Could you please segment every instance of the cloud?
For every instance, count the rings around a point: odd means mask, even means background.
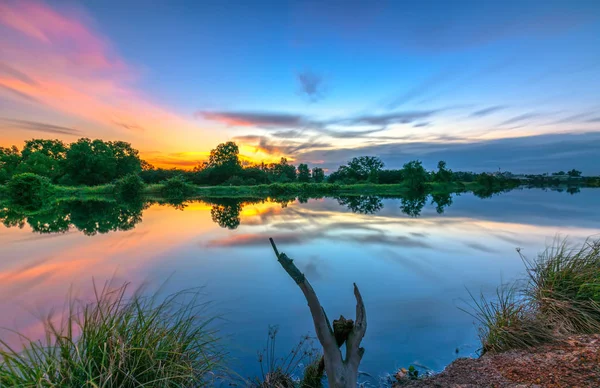
[[[473,117],[483,117],[499,111],[507,108],[504,106],[497,105],[499,106],[493,106],[473,112],[470,116]]]
[[[206,111],[196,111],[196,117],[200,117],[234,127],[255,127],[273,131],[273,136],[282,138],[291,137],[296,138],[309,132],[334,138],[362,138],[372,134],[386,130],[392,124],[408,124],[431,116],[442,110],[402,111],[384,114],[358,115],[326,120],[313,119],[293,113],[217,111],[212,112]],[[349,129],[352,127],[367,127],[367,129]]]
[[[441,110],[422,110],[420,111],[404,111],[385,114],[373,115],[362,115],[353,117],[348,119],[340,120],[340,122],[349,125],[372,125],[386,127],[392,124],[407,124],[422,119],[430,117]]]
[[[37,122],[24,120],[12,119],[4,118],[0,118],[0,128],[10,130],[18,129],[56,134],[76,136],[80,136],[82,132],[76,129],[44,123]]]
[[[429,126],[431,124],[428,122],[420,122],[422,123],[417,123],[412,126],[415,128],[417,128]]]
[[[437,90],[451,79],[455,74],[449,71],[444,71],[429,78],[414,87],[408,91],[393,99],[393,100],[386,104],[386,109],[395,109],[417,98],[425,95],[432,91]]]
[[[10,112],[13,119],[27,119],[27,115],[38,112],[31,109],[42,109],[67,121],[86,122],[86,131],[96,137],[118,136],[124,140],[148,142],[156,138],[164,139],[162,146],[173,148],[174,143],[179,144],[182,139],[168,135],[172,128],[180,128],[187,138],[196,138],[198,132],[194,122],[150,101],[133,86],[140,73],[120,57],[107,39],[92,29],[94,22],[84,11],[76,6],[59,10],[60,3],[51,6],[40,1],[0,1],[0,33],[2,37],[2,62],[0,66],[0,88],[18,107]],[[36,102],[40,107],[22,107],[17,104]],[[136,139],[141,127],[145,129],[145,137]],[[203,134],[205,138],[217,136]]]
[[[281,113],[263,112],[221,112],[197,111],[194,116],[203,118],[207,120],[216,121],[231,126],[236,126],[240,127],[253,126],[268,129],[295,128],[299,128],[307,125],[306,119],[301,115]]]
[[[308,98],[310,101],[315,102],[324,98],[324,81],[322,76],[310,71],[305,71],[297,74],[297,79],[299,83],[300,87],[300,93]]]
[[[255,148],[255,152],[261,151],[268,154],[293,155],[301,151],[304,151],[310,149],[319,149],[332,147],[332,144],[313,140],[299,141],[291,141],[287,140],[281,141],[274,141],[268,137],[255,135],[243,135],[234,137],[233,140]]]
[[[36,82],[30,77],[26,74],[14,68],[3,62],[0,62],[0,74],[2,74],[13,77],[19,80],[20,81],[30,85],[34,85]]]
[[[520,122],[528,120],[532,118],[539,117],[540,115],[539,113],[529,112],[531,113],[527,113],[519,115],[504,121],[499,124],[501,126],[511,124],[520,123]]]
[[[378,155],[385,163],[387,168],[399,168],[408,161],[417,159],[422,160],[426,168],[433,169],[439,160],[445,160],[450,168],[456,170],[477,171],[495,171],[499,168],[517,173],[542,173],[575,168],[589,174],[600,174],[600,166],[596,163],[597,151],[600,147],[600,128],[598,132],[550,134],[477,141],[444,142],[434,141],[394,142],[370,145],[354,148],[315,150],[300,153],[295,156],[297,163],[313,160],[326,160],[322,167],[334,169],[356,156],[369,155]]]
[[[21,99],[23,99],[29,102],[38,103],[40,103],[40,100],[27,94],[20,91],[11,87],[3,85],[0,85],[0,89],[1,89]]]

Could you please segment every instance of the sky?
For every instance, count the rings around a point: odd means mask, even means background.
[[[420,159],[430,169],[443,158],[451,169],[480,171],[547,172],[576,168],[587,174],[600,174],[597,158],[600,148],[600,2],[595,0],[469,1],[210,1],[25,1],[0,0],[0,146],[18,145],[31,138],[57,138],[69,143],[82,137],[129,141],[143,158],[158,167],[191,168],[200,163],[219,142],[236,141],[244,160],[272,162],[282,157],[332,170],[358,155],[380,156],[388,168],[398,168],[411,159]]]

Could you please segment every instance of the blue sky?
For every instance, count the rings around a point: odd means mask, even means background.
[[[330,168],[364,152],[387,155],[388,167],[396,167],[404,161],[389,155],[401,154],[426,161],[460,152],[464,147],[520,145],[525,159],[531,147],[548,149],[535,169],[550,170],[562,164],[597,173],[592,152],[570,149],[568,158],[546,144],[551,141],[570,145],[599,141],[600,117],[600,3],[596,1],[377,1],[373,2],[235,1],[91,1],[7,2],[0,17],[0,33],[5,34],[0,69],[0,143],[16,143],[44,132],[50,124],[74,130],[64,138],[82,136],[129,140],[156,165],[189,167],[201,160],[219,141],[236,140],[249,160],[272,160],[282,156]],[[491,165],[484,154],[473,153],[471,159],[460,161],[460,168],[482,170]],[[514,170],[530,170],[509,157],[498,161]],[[498,154],[516,151],[500,148]]]

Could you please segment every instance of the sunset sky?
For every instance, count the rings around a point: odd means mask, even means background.
[[[130,141],[150,163],[162,167],[193,168],[220,142],[236,140],[246,160],[271,161],[284,157],[331,169],[358,155],[378,155],[392,169],[411,159],[421,159],[429,169],[442,158],[454,169],[546,172],[575,168],[591,174],[600,172],[600,0],[466,1],[241,1],[20,1],[0,0],[0,146],[21,145],[29,138],[56,138],[70,142],[82,137]]]

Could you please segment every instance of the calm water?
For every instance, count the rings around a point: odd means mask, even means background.
[[[244,376],[257,374],[256,351],[263,347],[269,325],[279,324],[278,347],[283,355],[305,334],[313,332],[311,318],[300,290],[277,263],[267,239],[273,236],[280,249],[292,257],[311,281],[331,319],[341,315],[354,318],[353,282],[358,283],[366,303],[369,327],[363,344],[367,351],[361,369],[376,376],[416,362],[438,371],[458,356],[474,354],[478,345],[473,319],[458,309],[469,298],[466,289],[491,293],[499,283],[522,277],[523,266],[514,248],[521,247],[526,255],[533,256],[558,234],[580,240],[600,232],[600,190],[584,189],[575,194],[537,190],[518,190],[484,199],[468,194],[446,198],[385,199],[372,197],[337,199],[330,198],[284,203],[269,202],[240,204],[233,201],[192,202],[179,206],[152,204],[125,207],[114,203],[67,202],[47,213],[29,219],[5,209],[1,215],[4,226],[0,226],[0,326],[17,329],[35,337],[41,335],[37,315],[62,306],[69,289],[83,298],[91,294],[92,277],[98,284],[110,279],[159,285],[169,278],[164,290],[171,293],[188,287],[205,286],[206,299],[214,301],[213,309],[225,316],[220,324],[238,372]]]

